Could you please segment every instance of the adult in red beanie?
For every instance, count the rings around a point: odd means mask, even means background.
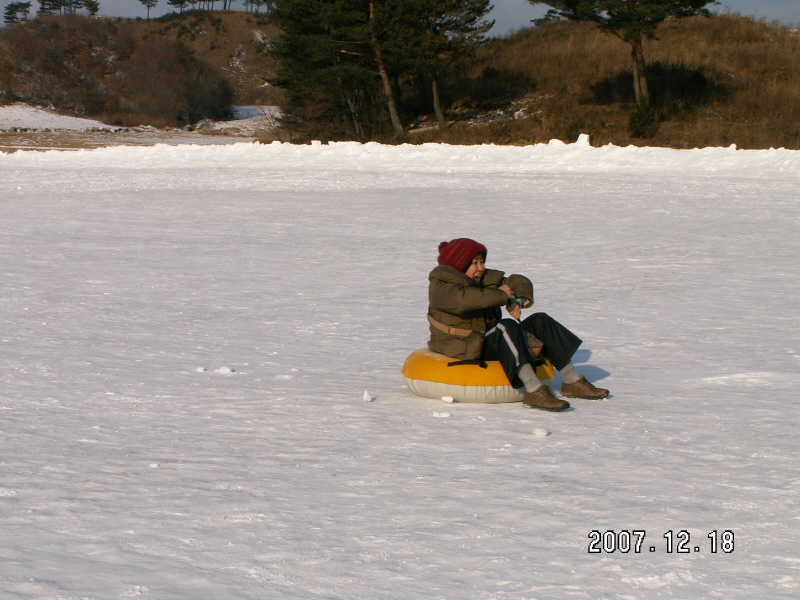
[[[485,246],[474,240],[467,238],[458,238],[447,242],[441,242],[439,245],[439,251],[438,264],[450,266],[461,272],[466,272],[475,257],[479,255],[483,256],[484,261],[486,260],[487,250]]]
[[[485,268],[487,249],[483,244],[469,238],[459,238],[439,244],[438,266],[430,274],[428,318],[431,336],[428,346],[432,351],[463,360],[500,360],[512,386],[526,388],[523,403],[529,407],[552,411],[567,410],[569,402],[555,397],[549,388],[536,377],[533,362],[540,355],[549,359],[565,380],[560,395],[569,398],[599,399],[608,396],[608,390],[597,388],[576,372],[571,358],[582,342],[576,335],[545,313],[535,313],[520,322],[521,310],[533,305],[533,284],[523,275],[505,276],[504,272]],[[502,318],[502,306],[507,307],[510,317]],[[536,357],[532,356],[529,347],[537,346]]]

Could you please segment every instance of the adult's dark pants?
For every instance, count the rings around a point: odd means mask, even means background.
[[[524,331],[531,333],[543,343],[541,355],[549,360],[558,371],[570,363],[575,352],[583,341],[561,324],[545,313],[535,313],[520,322],[510,318],[503,319],[493,328],[486,333],[482,357],[485,360],[499,361],[513,386],[520,387],[522,383],[517,376],[520,367],[527,362],[535,367],[535,361],[530,357],[525,338]]]

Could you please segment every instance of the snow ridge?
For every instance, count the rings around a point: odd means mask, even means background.
[[[98,167],[170,169],[193,166],[199,162],[211,168],[223,167],[234,164],[240,169],[272,169],[295,168],[348,170],[361,169],[371,172],[448,174],[461,173],[487,174],[496,173],[516,174],[558,172],[591,173],[642,173],[651,171],[656,164],[660,172],[715,175],[784,173],[800,175],[800,151],[780,149],[760,150],[738,150],[734,147],[681,150],[658,148],[620,147],[609,145],[598,148],[591,147],[585,134],[573,145],[554,140],[549,143],[527,146],[451,146],[442,144],[404,145],[394,146],[372,143],[338,142],[327,144],[296,145],[276,142],[270,144],[244,143],[221,146],[192,146],[114,147],[80,151],[68,154],[55,151],[18,153],[0,156],[0,161],[13,165],[35,165],[70,168],[92,165]]]

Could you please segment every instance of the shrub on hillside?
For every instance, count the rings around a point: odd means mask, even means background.
[[[529,75],[504,68],[488,66],[476,77],[463,77],[455,78],[447,87],[448,94],[462,105],[485,109],[497,108],[508,104],[535,90],[536,86],[535,82]]]
[[[651,139],[658,133],[660,126],[658,117],[655,110],[651,105],[639,104],[630,113],[628,130],[632,138],[645,139]]]

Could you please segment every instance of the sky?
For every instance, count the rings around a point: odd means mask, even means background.
[[[713,10],[721,12],[726,10],[769,20],[777,20],[796,27],[800,26],[800,0],[722,0]],[[526,0],[493,0],[494,8],[490,16],[495,20],[495,26],[492,31],[493,35],[500,36],[529,25],[531,20],[543,16],[548,8],[543,5],[533,6]],[[147,14],[146,9],[138,0],[99,0],[101,7],[99,14],[108,16],[143,17]],[[157,17],[171,11],[171,7],[163,0],[159,0],[159,4],[151,11],[151,17]],[[242,0],[234,0],[233,7],[239,10],[243,8]],[[38,5],[33,1],[33,12]],[[9,2],[5,0],[0,2],[4,6]]]

